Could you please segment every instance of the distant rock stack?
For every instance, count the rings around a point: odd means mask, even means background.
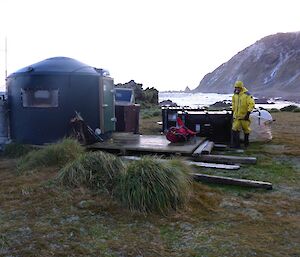
[[[191,89],[187,86],[184,91],[186,93],[190,93],[191,91]]]
[[[250,92],[257,97],[281,97],[288,100],[296,100],[300,101],[300,31],[293,33],[280,33],[268,36],[258,41],[237,54],[228,61],[220,66],[212,72],[204,76],[199,85],[193,92],[218,93],[233,93],[233,85],[236,80],[242,80]]]

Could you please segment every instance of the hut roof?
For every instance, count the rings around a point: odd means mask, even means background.
[[[19,70],[11,74],[10,76],[15,76],[19,74],[30,73],[77,73],[95,75],[102,75],[101,73],[102,69],[97,69],[79,61],[68,57],[52,57],[54,58],[49,58],[34,64],[30,65]]]

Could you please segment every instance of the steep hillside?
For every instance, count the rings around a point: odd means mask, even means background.
[[[300,31],[293,33],[280,33],[268,36],[258,41],[237,54],[228,61],[220,66],[215,70],[204,77],[194,92],[205,92],[230,93],[233,91],[232,84],[238,79],[243,81],[251,93],[256,96],[275,97],[280,97],[291,100],[300,100]]]

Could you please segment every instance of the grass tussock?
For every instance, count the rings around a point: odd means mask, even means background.
[[[190,185],[190,176],[187,174],[186,169],[182,169],[183,164],[173,161],[166,163],[159,162],[159,161],[149,157],[145,157],[140,160],[129,163],[125,173],[120,178],[118,189],[118,197],[122,204],[131,210],[135,210],[143,212],[155,212],[164,213],[171,209],[175,210],[185,205],[188,199],[191,186]]]
[[[25,172],[29,172],[34,171],[40,168],[47,167],[55,167],[53,166],[62,167],[67,163],[75,159],[84,152],[84,148],[75,140],[71,139],[65,139],[59,143],[47,146],[45,148],[37,150],[33,150],[21,158],[19,160],[17,164],[17,171],[20,175]]]
[[[78,158],[61,169],[57,177],[57,181],[61,184],[66,186],[73,187],[85,186],[90,189],[102,192],[113,193],[116,184],[117,178],[119,175],[125,168],[123,161],[119,158],[114,155],[104,152],[99,151],[95,152],[90,152],[83,154]]]
[[[18,158],[22,156],[23,156],[29,152],[33,150],[32,147],[31,147],[27,145],[16,143],[12,143],[5,145],[3,151],[3,156],[10,158]]]

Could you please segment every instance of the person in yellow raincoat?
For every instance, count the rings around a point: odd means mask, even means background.
[[[255,106],[255,102],[252,96],[245,87],[242,81],[236,81],[234,85],[234,94],[232,97],[232,109],[233,113],[232,134],[232,147],[236,148],[240,148],[240,130],[242,129],[244,133],[244,143],[245,147],[249,147],[249,135],[251,130],[250,127],[250,119],[249,117],[251,112]]]

